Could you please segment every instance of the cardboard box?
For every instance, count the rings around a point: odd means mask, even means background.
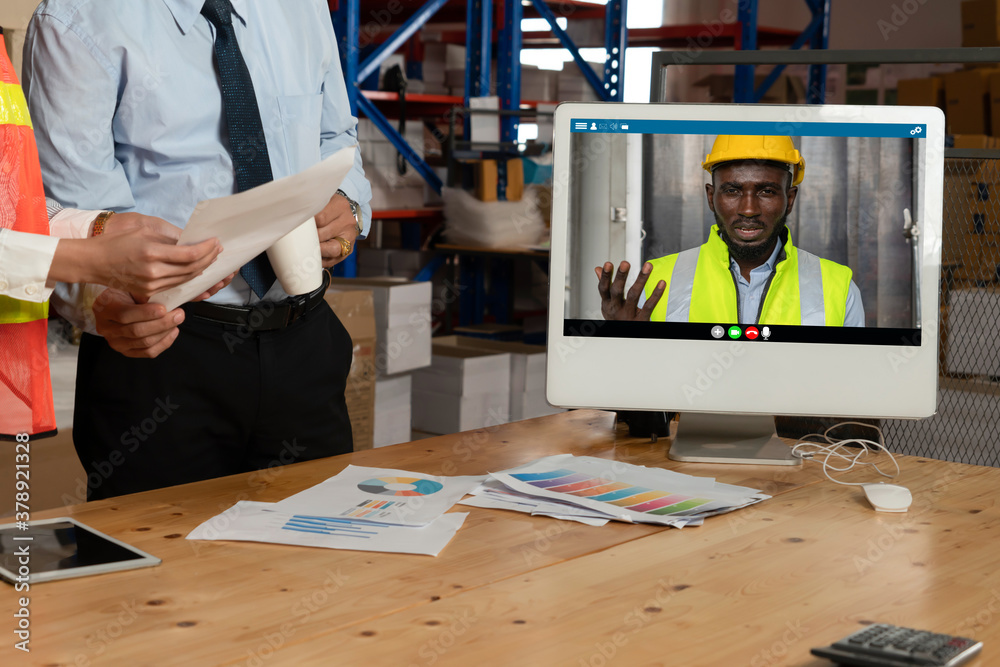
[[[497,425],[509,421],[510,395],[510,354],[439,344],[435,344],[431,366],[413,372],[412,424],[414,429],[432,433],[446,434]]]
[[[993,134],[1000,134],[1000,71],[994,71],[989,75],[988,80],[989,102],[991,129]]]
[[[410,374],[402,374],[376,378],[375,390],[374,448],[411,441],[411,410],[412,378]]]
[[[1000,14],[997,0],[967,0],[961,4],[962,47],[987,47],[1000,45]]]
[[[934,106],[945,109],[944,82],[941,77],[927,77],[914,79],[900,79],[897,84],[897,104],[904,106]]]
[[[375,414],[375,365],[376,331],[373,296],[371,290],[353,290],[337,291],[329,290],[325,298],[351,336],[353,345],[353,359],[345,391],[346,402],[351,422],[355,452],[372,448]]]
[[[986,149],[992,147],[992,138],[984,134],[954,134],[948,135],[950,139],[950,147],[960,149]]]
[[[451,345],[457,347],[510,354],[510,421],[516,421],[563,412],[562,408],[553,407],[546,401],[546,348],[542,345],[528,345],[523,343],[488,340],[463,336],[446,336],[433,339],[434,345]]]
[[[477,198],[485,202],[498,201],[498,166],[496,160],[479,160],[474,165],[475,193]],[[507,161],[506,186],[505,195],[507,201],[520,201],[523,195],[524,185],[524,177],[523,164],[521,158],[514,158]]]
[[[944,76],[946,101],[946,126],[948,134],[971,134],[990,135],[989,118],[989,77],[997,70],[987,69],[969,69],[949,73]]]
[[[388,278],[333,278],[331,290],[368,289],[372,291],[374,305],[377,340],[375,364],[378,375],[393,375],[429,365],[431,361],[431,297],[432,287],[429,282],[413,282],[402,279]]]

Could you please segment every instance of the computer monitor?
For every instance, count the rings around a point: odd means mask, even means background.
[[[934,414],[936,404],[944,133],[943,113],[932,107],[565,103],[555,111],[547,399],[562,407],[680,412],[679,427],[669,455],[679,460],[796,464],[787,447],[774,437],[773,415],[920,419]],[[601,297],[601,266],[610,261],[616,274],[623,260],[631,264],[626,291],[646,261],[653,266],[648,286],[664,284],[663,294],[648,313],[613,293]]]

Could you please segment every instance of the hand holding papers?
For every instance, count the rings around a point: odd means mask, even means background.
[[[186,283],[153,296],[150,301],[164,304],[170,311],[204,292],[260,253],[273,248],[268,254],[285,290],[294,294],[321,279],[322,268],[317,233],[312,218],[325,207],[353,165],[356,147],[345,147],[325,160],[296,175],[280,179],[231,196],[201,202],[197,205],[179,239],[180,244],[193,244],[215,236],[220,239],[223,249],[217,260],[200,276]]]

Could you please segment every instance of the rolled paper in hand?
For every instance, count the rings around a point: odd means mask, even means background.
[[[309,293],[319,288],[322,283],[322,260],[315,219],[311,218],[277,241],[267,250],[267,254],[278,280],[289,295],[295,296]]]

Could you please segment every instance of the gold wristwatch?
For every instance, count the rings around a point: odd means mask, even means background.
[[[359,236],[363,233],[363,219],[360,205],[352,199],[342,190],[338,189],[335,193],[344,197],[347,201],[354,217],[356,221],[356,229]]]

